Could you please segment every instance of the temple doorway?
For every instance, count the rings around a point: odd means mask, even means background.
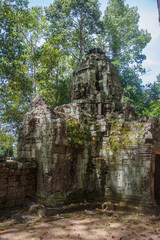
[[[157,154],[155,157],[155,168],[154,183],[154,194],[156,202],[156,203],[160,205],[160,155]]]

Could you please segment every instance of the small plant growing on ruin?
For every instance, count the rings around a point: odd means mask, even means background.
[[[71,143],[73,144],[84,145],[85,141],[91,139],[91,136],[87,126],[83,123],[82,122],[78,122],[77,120],[72,118],[72,119],[70,118],[66,120],[67,133],[68,135],[71,139]]]

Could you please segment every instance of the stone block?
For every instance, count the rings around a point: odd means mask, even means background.
[[[14,207],[19,205],[17,201],[16,203],[16,200],[12,199],[8,200],[5,202],[5,203],[4,207],[11,208],[9,207]]]
[[[11,181],[11,179],[8,183],[8,187],[10,188],[11,187],[18,188],[19,184],[19,181]]]
[[[106,131],[106,127],[107,126],[103,125],[101,126],[100,127],[100,132],[105,132]]]
[[[0,197],[0,208],[3,208],[5,205],[6,198],[4,197]]]
[[[6,196],[6,189],[2,190],[0,190],[0,199]]]

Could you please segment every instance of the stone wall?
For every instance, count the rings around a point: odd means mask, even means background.
[[[12,162],[8,162],[2,161],[4,162],[0,162],[0,208],[11,207],[19,206],[25,203],[27,201],[25,200],[30,200],[34,198],[35,197],[36,181],[36,165],[34,162],[30,163]]]

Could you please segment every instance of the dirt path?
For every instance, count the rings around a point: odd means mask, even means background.
[[[63,240],[61,239],[70,240],[132,240],[130,239],[139,240],[153,240],[160,239],[160,217],[158,217],[140,214],[132,214],[128,215],[123,212],[104,211],[97,209],[93,211],[86,210],[81,212],[77,212],[66,214],[62,214],[50,217],[43,217],[31,215],[27,215],[27,213],[21,212],[17,213],[8,219],[3,219],[0,223],[0,240]]]

